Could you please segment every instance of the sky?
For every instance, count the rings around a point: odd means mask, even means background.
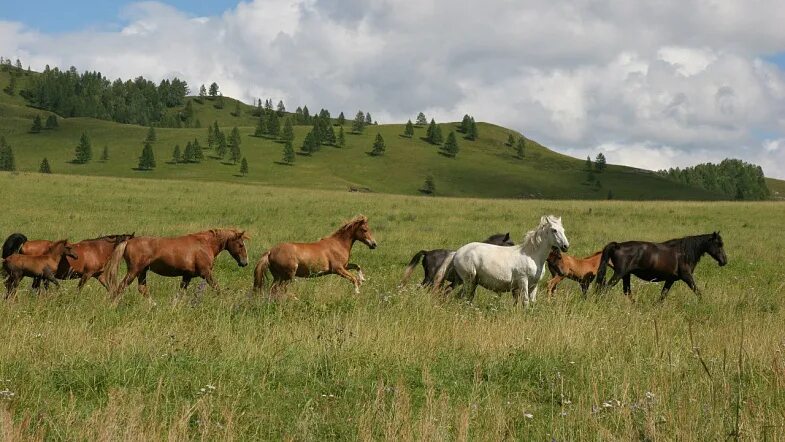
[[[133,2],[129,1],[27,2],[0,0],[0,56],[18,58],[37,71],[46,65],[99,71],[113,79],[143,76],[157,81],[176,76],[187,81],[194,92],[201,84],[218,83],[223,94],[250,102],[258,97],[284,101],[290,109],[305,104],[313,111],[324,108],[351,116],[361,108],[381,123],[407,121],[421,111],[439,121],[460,120],[464,114],[513,129],[558,151],[581,158],[602,152],[610,162],[651,169],[685,166],[732,157],[762,165],[766,175],[785,179],[785,25],[785,4],[778,0],[672,0],[650,1],[606,0],[487,0],[481,3],[468,0],[294,0]]]

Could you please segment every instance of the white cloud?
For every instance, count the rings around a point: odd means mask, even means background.
[[[555,149],[576,154],[605,152],[610,161],[655,169],[733,156],[761,163],[767,174],[785,178],[781,163],[783,149],[766,147],[785,138],[785,77],[779,68],[762,60],[763,55],[785,51],[785,6],[775,0],[664,0],[659,2],[526,0],[521,2],[491,1],[480,6],[467,0],[376,0],[260,0],[244,2],[216,17],[195,17],[158,2],[140,2],[122,11],[126,24],[116,32],[88,31],[54,35],[33,31],[17,23],[0,22],[0,55],[18,56],[38,69],[45,64],[100,71],[112,78],[140,75],[156,79],[178,75],[193,87],[217,80],[225,94],[249,100],[260,96],[283,100],[292,107],[306,103],[313,110],[324,107],[351,115],[360,107],[381,121],[406,120],[422,110],[440,120],[460,118],[464,113],[517,129]]]

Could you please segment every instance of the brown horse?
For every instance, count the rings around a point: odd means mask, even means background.
[[[362,271],[358,265],[349,262],[352,247],[355,241],[361,241],[371,249],[375,249],[377,244],[372,235],[368,222],[368,218],[362,215],[358,215],[343,225],[331,235],[313,243],[280,243],[262,255],[256,266],[254,274],[254,290],[261,292],[264,286],[266,274],[268,267],[274,280],[270,289],[272,294],[286,286],[295,276],[304,277],[312,277],[330,274],[337,274],[351,282],[355,288],[355,293],[359,293],[359,288],[364,279]],[[358,278],[348,271],[353,269],[358,271]]]
[[[7,290],[6,299],[15,294],[20,282],[25,276],[35,278],[41,278],[60,286],[55,276],[55,272],[61,260],[65,257],[78,258],[78,256],[74,253],[72,245],[68,244],[67,240],[61,240],[53,243],[49,250],[45,254],[35,255],[13,254],[4,259],[2,266],[7,276],[5,284]]]
[[[79,258],[66,257],[60,262],[55,277],[63,280],[79,278],[77,289],[81,290],[90,278],[95,278],[109,291],[109,287],[104,277],[104,270],[115,248],[123,242],[134,238],[134,233],[130,234],[112,235],[81,241],[72,245],[74,251]]]
[[[591,283],[596,277],[602,254],[602,250],[582,259],[571,256],[563,253],[555,247],[550,253],[547,259],[548,267],[552,276],[547,285],[547,292],[548,296],[552,296],[555,291],[557,285],[565,278],[577,281],[580,285],[582,293],[585,296]]]
[[[192,278],[201,277],[218,293],[219,288],[212,274],[214,260],[223,250],[227,250],[240,267],[245,267],[248,263],[244,240],[249,239],[244,231],[236,229],[214,229],[178,237],[161,238],[157,237],[137,237],[121,243],[115,249],[105,269],[106,279],[113,297],[119,296],[134,278],[138,278],[138,291],[149,300],[149,295],[146,283],[148,270],[163,276],[182,278],[180,288],[186,290]],[[118,271],[121,260],[125,260],[128,270],[126,276],[118,283]]]

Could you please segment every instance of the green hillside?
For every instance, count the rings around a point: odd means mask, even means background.
[[[584,162],[552,151],[527,139],[526,156],[522,161],[506,143],[511,130],[485,123],[479,123],[479,138],[475,141],[464,140],[459,134],[460,153],[453,159],[440,155],[437,147],[424,141],[426,127],[416,128],[412,139],[401,136],[405,127],[400,124],[370,126],[360,135],[350,134],[350,125],[345,126],[346,148],[326,147],[311,157],[298,155],[294,166],[280,165],[283,145],[275,140],[252,137],[256,118],[250,114],[251,107],[243,104],[240,116],[234,116],[235,101],[226,96],[224,109],[216,109],[211,99],[202,104],[194,102],[195,115],[204,127],[199,129],[156,129],[158,140],[154,145],[157,167],[154,171],[135,171],[148,128],[89,118],[59,119],[59,129],[34,134],[28,133],[35,114],[45,117],[50,113],[26,106],[18,93],[13,96],[0,92],[0,131],[14,150],[18,171],[37,171],[41,160],[46,156],[54,173],[149,178],[225,181],[302,188],[345,190],[352,188],[367,189],[373,192],[416,195],[427,176],[433,175],[438,196],[509,198],[604,199],[610,195],[615,199],[721,199],[719,194],[683,185],[657,176],[651,172],[622,166],[610,166],[597,176],[599,183],[589,181]],[[227,134],[236,125],[242,134],[242,153],[249,161],[250,171],[246,177],[239,176],[239,165],[212,158],[214,153],[205,149],[205,160],[199,164],[170,164],[174,147],[198,139],[203,148],[207,146],[207,125],[216,120]],[[83,131],[92,141],[94,160],[86,165],[71,164],[75,148]],[[387,147],[384,157],[367,156],[378,132],[383,136]],[[294,148],[298,151],[310,126],[295,126]],[[457,129],[457,123],[443,123],[442,128],[445,138],[451,130]],[[97,161],[104,146],[108,146],[110,158],[107,162]],[[0,74],[0,89],[8,83],[8,72]],[[25,76],[20,79],[17,91],[24,88]],[[344,109],[349,119],[355,113]]]
[[[767,178],[766,181],[767,185],[771,192],[774,199],[782,200],[785,199],[785,181],[771,178]]]

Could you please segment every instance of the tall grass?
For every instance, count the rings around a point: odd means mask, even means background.
[[[785,338],[783,309],[785,240],[780,232],[785,206],[774,203],[649,203],[440,199],[278,189],[211,183],[1,174],[0,237],[19,230],[32,238],[85,238],[104,233],[175,234],[221,226],[245,227],[254,239],[248,244],[252,260],[278,241],[318,239],[358,212],[368,214],[379,248],[372,251],[358,243],[353,256],[369,277],[359,296],[338,276],[296,281],[286,299],[274,303],[251,295],[252,269],[240,269],[228,255],[220,256],[215,267],[221,295],[194,287],[183,297],[174,296],[178,281],[151,275],[148,282],[157,306],[146,303],[132,286],[116,308],[94,280],[79,294],[73,281],[41,297],[21,289],[18,300],[0,304],[0,439],[137,439],[444,440],[552,439],[561,440],[716,440],[731,437],[756,440],[785,439]],[[705,296],[700,301],[682,284],[675,285],[665,303],[656,302],[660,286],[633,280],[635,303],[623,298],[618,287],[606,296],[581,298],[577,285],[565,281],[550,301],[543,293],[532,309],[514,308],[510,296],[479,291],[474,305],[397,284],[406,263],[421,248],[451,247],[509,230],[517,240],[546,213],[561,215],[575,255],[589,254],[611,240],[638,239],[663,240],[684,235],[721,230],[730,262],[721,269],[708,256],[697,268],[696,279]]]

